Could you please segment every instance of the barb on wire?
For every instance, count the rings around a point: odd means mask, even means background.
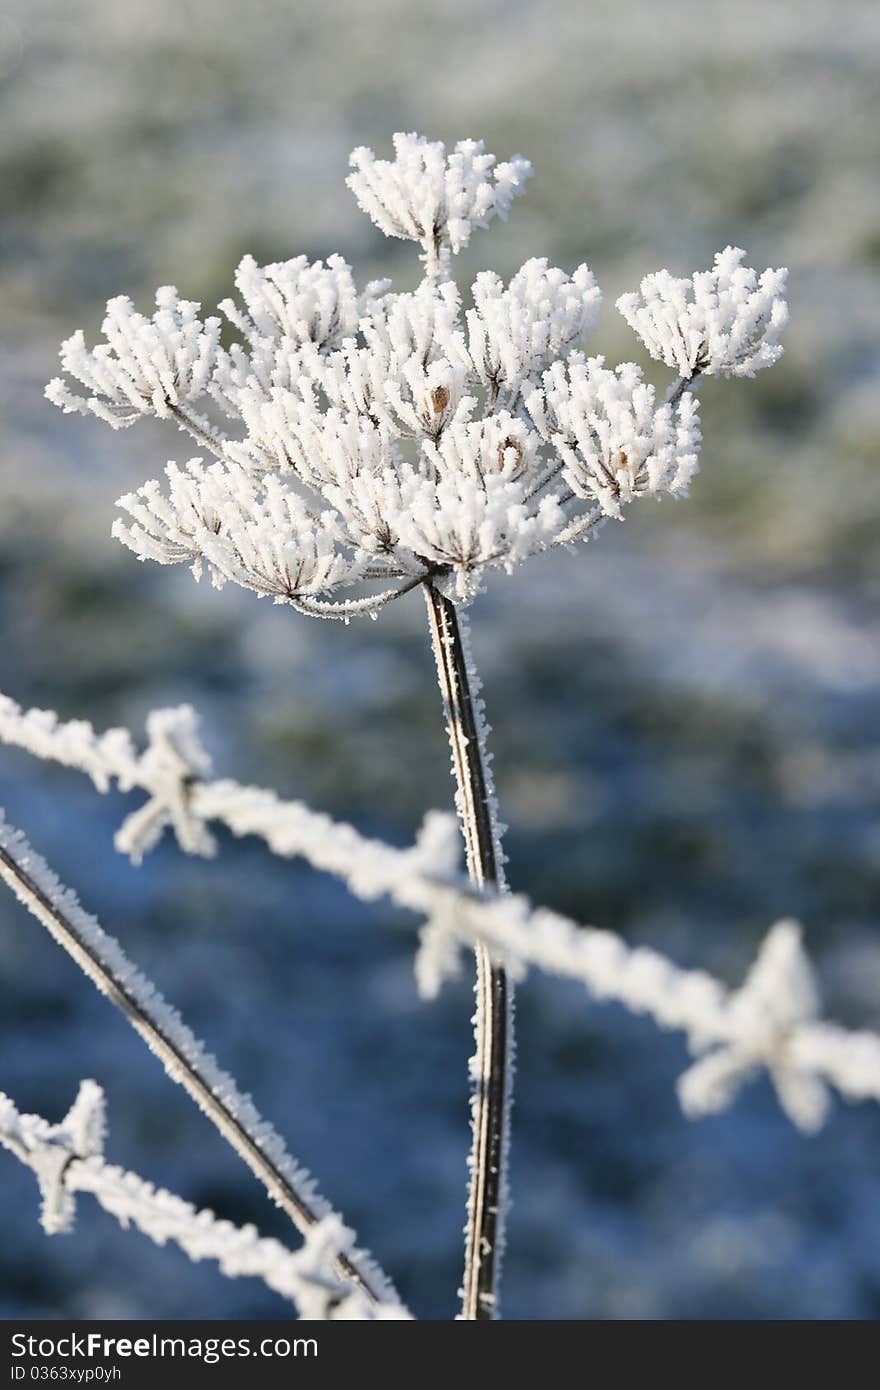
[[[72,1230],[76,1193],[88,1193],[125,1228],[132,1224],[160,1246],[172,1241],[194,1261],[214,1260],[225,1277],[255,1277],[293,1304],[301,1317],[316,1320],[370,1320],[407,1318],[399,1303],[374,1303],[338,1273],[341,1256],[351,1250],[352,1234],[335,1214],[324,1215],[306,1234],[302,1247],[294,1252],[273,1238],[262,1237],[253,1225],[239,1227],[150,1184],[135,1173],[108,1164],[104,1159],[105,1103],[102,1090],[93,1080],[82,1081],[74,1104],[60,1123],[53,1125],[40,1116],[20,1113],[8,1096],[0,1092],[0,1144],[35,1173],[42,1197],[41,1221],[47,1235]]]

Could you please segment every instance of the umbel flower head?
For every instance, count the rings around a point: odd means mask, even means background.
[[[235,276],[239,297],[220,304],[235,340],[223,347],[220,322],[167,288],[158,291],[156,314],[146,319],[125,297],[109,301],[103,343],[90,350],[79,332],[62,346],[62,367],[85,391],[57,378],[46,393],[62,410],[93,414],[118,428],[150,415],[169,419],[198,442],[199,454],[121,499],[113,534],[142,560],[188,564],[219,586],[229,581],[317,616],[345,619],[369,613],[427,579],[458,603],[472,599],[490,570],[509,570],[537,552],[586,539],[639,496],[684,495],[697,468],[701,437],[694,385],[701,375],[749,375],[777,360],[785,318],[784,271],[753,272],[730,247],[716,258],[714,269],[683,280],[658,271],[617,304],[651,354],[679,372],[661,401],[634,362],[612,368],[582,349],[596,327],[602,296],[586,264],[570,273],[532,258],[506,283],[492,271],[480,273],[464,298],[449,274],[453,256],[496,216],[504,218],[531,169],[519,155],[503,164],[472,140],[452,149],[414,135],[396,135],[392,162],[356,149],[348,182],[361,206],[384,233],[418,244],[425,274],[415,292],[395,292],[388,281],[369,283],[359,293],[351,269],[339,255],[311,264],[303,257],[263,266],[245,256]]]
[[[449,255],[467,247],[474,227],[484,227],[496,216],[506,219],[513,198],[520,194],[533,168],[521,155],[499,165],[494,155],[486,153],[482,141],[460,140],[448,157],[443,142],[432,142],[415,134],[396,133],[393,138],[395,161],[377,160],[371,149],[359,148],[352,153],[350,162],[353,170],[347,181],[361,208],[386,235],[415,241],[421,246],[424,261],[429,274],[448,267]]]
[[[788,271],[767,269],[759,276],[743,263],[746,251],[729,246],[715,256],[714,269],[695,273],[692,278],[675,279],[664,269],[643,278],[640,293],[623,294],[617,301],[618,310],[644,343],[652,356],[688,378],[698,371],[704,375],[753,376],[759,369],[772,365],[784,351],[778,340],[788,321],[788,309],[784,296]]]
[[[205,394],[215,366],[221,320],[215,317],[201,322],[198,317],[200,304],[179,299],[174,286],[161,287],[155,295],[156,311],[149,319],[137,312],[128,297],[122,296],[109,300],[102,328],[106,341],[92,350],[87,350],[82,332],[78,331],[62,344],[60,356],[63,370],[80,382],[91,394],[85,397],[74,394],[63,379],[56,378],[46,387],[47,398],[67,412],[92,413],[116,428],[127,427],[145,415],[170,416],[180,406]]]

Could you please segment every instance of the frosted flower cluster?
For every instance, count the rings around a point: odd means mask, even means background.
[[[684,494],[698,467],[698,452],[701,439],[696,399],[684,392],[674,407],[670,402],[656,406],[654,387],[643,382],[640,368],[628,362],[613,371],[605,368],[602,356],[588,359],[574,351],[565,363],[557,361],[543,376],[542,385],[525,394],[526,405],[542,437],[555,448],[560,464],[560,473],[576,497],[596,505],[603,515],[620,517],[622,506],[641,493]]]
[[[785,317],[784,271],[755,272],[742,264],[743,252],[727,248],[710,271],[677,281],[664,270],[646,278],[639,294],[623,296],[618,305],[652,354],[678,371],[663,401],[633,362],[612,368],[583,349],[597,325],[602,295],[587,264],[567,272],[533,257],[507,282],[485,270],[464,293],[449,276],[453,255],[495,217],[505,217],[530,168],[519,156],[504,164],[470,140],[452,149],[413,135],[397,135],[393,162],[357,149],[348,183],[381,231],[419,244],[426,273],[416,291],[395,292],[389,281],[372,282],[359,291],[349,266],[338,255],[311,264],[304,256],[264,266],[245,256],[235,276],[238,297],[219,306],[236,340],[221,345],[219,317],[199,318],[199,306],[160,289],[154,316],[147,320],[124,297],[109,302],[104,344],[90,350],[78,333],[61,348],[63,369],[85,387],[85,395],[56,379],[46,392],[63,410],[94,414],[118,427],[148,415],[167,417],[197,441],[199,453],[123,498],[113,534],[142,560],[187,564],[219,586],[229,581],[315,616],[342,618],[370,613],[427,579],[458,603],[472,600],[490,570],[509,570],[539,551],[585,539],[639,496],[684,495],[697,468],[701,438],[694,385],[701,374],[749,375],[778,358]]]
[[[66,412],[92,413],[116,429],[129,426],[143,416],[153,414],[163,418],[205,393],[215,367],[221,320],[215,316],[202,322],[198,317],[200,304],[179,299],[175,286],[165,286],[156,292],[156,311],[150,319],[137,312],[126,295],[109,300],[102,328],[106,341],[89,351],[80,330],[61,345],[62,369],[87,389],[86,397],[73,392],[62,378],[52,380],[46,390],[47,397]]]
[[[787,270],[767,269],[760,276],[744,264],[745,250],[729,246],[716,255],[713,270],[694,273],[692,278],[675,279],[665,269],[644,277],[639,293],[624,294],[617,300],[617,308],[654,357],[687,378],[695,374],[749,377],[778,360],[783,350],[779,338],[789,319],[785,294]]]
[[[415,134],[398,133],[393,137],[394,161],[377,160],[372,150],[360,147],[351,154],[352,173],[347,181],[360,206],[386,235],[416,241],[422,248],[426,269],[433,273],[448,263],[449,252],[457,253],[468,245],[474,227],[484,227],[496,216],[506,219],[513,198],[522,193],[525,181],[532,172],[530,163],[519,155],[499,165],[480,141],[460,140],[448,157],[443,142],[433,142]]]

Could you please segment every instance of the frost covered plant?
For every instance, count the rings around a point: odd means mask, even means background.
[[[413,134],[397,133],[394,137],[395,161],[378,160],[370,149],[358,148],[351,155],[352,172],[347,181],[361,207],[386,235],[416,241],[421,247],[427,274],[433,275],[448,267],[450,253],[457,253],[468,245],[474,227],[484,227],[496,216],[506,219],[512,199],[520,194],[532,168],[521,155],[498,165],[494,155],[486,153],[482,141],[462,140],[448,156],[442,142],[432,142]]]
[[[750,377],[777,361],[783,351],[779,338],[789,319],[785,297],[786,269],[766,269],[759,277],[753,269],[743,265],[745,250],[729,246],[716,255],[713,270],[694,273],[692,278],[675,279],[665,269],[644,277],[639,293],[623,294],[616,303],[619,310],[653,357],[690,379],[694,374]]]
[[[142,560],[188,564],[219,587],[229,581],[307,614],[350,621],[421,586],[425,595],[443,699],[470,875],[477,889],[504,889],[504,860],[464,611],[493,571],[508,571],[540,552],[585,540],[639,497],[683,496],[697,470],[701,438],[694,386],[701,375],[750,375],[777,359],[786,316],[783,271],[750,271],[738,249],[720,252],[713,269],[683,280],[658,271],[617,304],[650,353],[678,373],[661,401],[634,362],[612,367],[582,347],[597,326],[601,294],[585,263],[570,273],[532,258],[506,283],[492,271],[480,273],[465,295],[451,278],[452,257],[496,217],[505,218],[531,170],[520,156],[501,164],[477,142],[461,141],[452,151],[416,135],[398,134],[390,162],[356,149],[348,185],[381,232],[416,243],[425,273],[416,291],[396,293],[389,282],[373,282],[358,292],[351,270],[338,255],[312,265],[303,257],[262,267],[246,256],[235,274],[239,299],[220,304],[233,339],[224,347],[219,318],[199,319],[197,306],[162,288],[152,319],[138,314],[127,299],[111,300],[104,327],[107,342],[89,351],[78,333],[62,347],[62,366],[86,391],[53,380],[46,393],[62,410],[93,414],[119,428],[147,415],[168,418],[197,441],[201,453],[121,499],[113,534]],[[469,1320],[497,1316],[497,1274],[503,1236],[512,1037],[510,988],[504,966],[478,941],[472,1150],[462,1315]]]
[[[61,346],[62,367],[91,393],[85,397],[73,393],[62,379],[56,379],[46,388],[47,397],[66,412],[92,413],[116,428],[126,427],[148,414],[165,418],[182,410],[188,402],[204,395],[215,367],[221,322],[218,317],[198,320],[199,304],[179,299],[175,287],[165,286],[156,292],[156,313],[149,319],[136,311],[126,295],[109,300],[102,330],[107,341],[92,350],[87,350],[82,332],[77,332]]]

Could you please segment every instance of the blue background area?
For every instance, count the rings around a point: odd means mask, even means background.
[[[216,304],[240,255],[346,254],[363,280],[386,273],[415,282],[412,251],[377,235],[343,187],[349,148],[365,141],[385,150],[394,129],[483,138],[500,157],[521,149],[538,170],[506,226],[473,236],[461,280],[490,264],[506,275],[532,254],[594,267],[607,301],[593,350],[643,360],[612,302],[658,264],[684,274],[731,240],[748,246],[753,263],[791,266],[792,326],[783,363],[754,382],[706,383],[704,469],[688,502],[639,507],[576,557],[548,557],[494,581],[473,612],[475,652],[484,674],[513,884],[537,900],[738,982],[775,917],[799,915],[831,1015],[854,1026],[880,1027],[880,944],[877,933],[880,677],[877,472],[880,195],[876,180],[876,9],[868,3],[603,5],[328,0],[322,5],[4,0],[0,19],[0,688],[22,703],[139,730],[150,707],[192,701],[220,774],[269,785],[404,844],[429,806],[448,807],[452,791],[421,602],[416,594],[372,623],[337,629],[136,561],[109,539],[115,497],[190,452],[181,436],[148,426],[117,435],[91,421],[65,419],[41,399],[60,339],[81,324],[93,340],[106,298],[125,290],[145,308],[157,283]],[[274,860],[259,843],[224,841],[215,863],[187,859],[166,843],[137,871],[112,852],[112,833],[132,800],[97,796],[83,777],[0,749],[0,802],[198,1031],[354,1224],[421,1317],[452,1317],[460,1270],[471,1000],[466,982],[424,1005],[412,979],[413,921],[381,905],[368,908],[307,867]],[[880,1109],[839,1103],[825,1132],[805,1140],[785,1121],[765,1082],[747,1088],[727,1115],[692,1123],[680,1115],[673,1083],[688,1061],[683,1041],[559,982],[534,976],[518,993],[519,1055],[505,1313],[514,1318],[874,1318],[880,1308]],[[22,1108],[60,1117],[85,1075],[107,1089],[110,1158],[218,1213],[286,1237],[289,1231],[244,1168],[39,926],[7,897],[0,899],[0,1085]],[[155,1247],[81,1199],[76,1234],[49,1242],[39,1229],[33,1177],[0,1154],[0,1314],[7,1317],[282,1317],[276,1296]]]

